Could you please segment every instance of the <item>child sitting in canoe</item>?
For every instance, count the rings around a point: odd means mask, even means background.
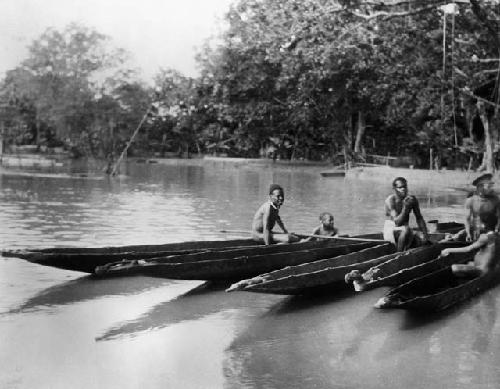
[[[327,212],[322,212],[319,217],[320,223],[321,224],[312,231],[311,235],[317,235],[315,236],[310,236],[302,241],[308,241],[316,239],[322,239],[318,236],[329,236],[334,237],[338,236],[338,229],[334,225],[334,217],[331,213]]]
[[[289,234],[282,221],[279,214],[279,210],[284,201],[284,190],[279,184],[272,184],[269,189],[269,200],[264,203],[257,211],[255,214],[252,225],[252,235],[255,240],[263,242],[267,245],[275,243],[289,243],[298,241],[300,239],[295,235]],[[272,231],[272,230],[276,223],[284,233],[277,233]]]
[[[481,233],[475,242],[465,247],[455,248],[448,248],[441,251],[441,256],[446,256],[452,253],[467,253],[477,250],[474,256],[474,261],[467,264],[452,264],[452,270],[455,275],[461,277],[473,277],[486,274],[496,268],[499,263],[498,255],[500,254],[500,235],[495,230],[498,220],[495,214],[486,214],[481,216]]]

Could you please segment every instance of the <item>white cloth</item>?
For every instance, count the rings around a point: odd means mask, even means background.
[[[383,239],[390,242],[396,245],[396,241],[394,232],[403,230],[406,227],[404,226],[397,227],[394,221],[392,220],[385,220],[383,230]]]

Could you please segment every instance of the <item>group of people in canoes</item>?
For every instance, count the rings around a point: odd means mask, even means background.
[[[466,213],[464,229],[456,234],[446,236],[447,240],[465,241],[471,244],[463,247],[444,249],[440,255],[444,257],[454,253],[475,252],[474,261],[467,264],[456,264],[452,266],[453,272],[459,276],[474,276],[478,274],[484,274],[495,268],[500,262],[500,227],[500,199],[493,189],[492,174],[487,173],[480,176],[473,181],[476,190],[468,196],[465,205]],[[403,177],[398,177],[393,180],[392,185],[394,193],[387,197],[384,204],[386,218],[383,229],[383,239],[392,242],[399,252],[420,244],[430,242],[426,223],[421,213],[418,199],[413,195],[409,195],[407,180]],[[263,242],[267,245],[275,243],[290,243],[300,241],[301,237],[288,232],[279,214],[279,210],[284,202],[284,190],[279,184],[272,184],[269,189],[269,200],[260,206],[255,214],[252,225],[252,234],[254,239]],[[338,236],[338,230],[334,225],[334,216],[328,212],[322,212],[319,217],[320,223],[305,240],[317,239],[326,236],[333,237]],[[419,229],[418,233],[409,226],[410,214],[414,214]],[[276,224],[281,229],[281,233],[272,231]]]

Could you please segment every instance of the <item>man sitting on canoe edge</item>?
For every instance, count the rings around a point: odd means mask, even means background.
[[[486,274],[497,268],[500,263],[498,256],[500,253],[500,237],[499,233],[495,231],[498,223],[498,218],[493,214],[483,214],[480,219],[480,223],[481,233],[475,242],[465,247],[453,248],[447,248],[441,251],[442,258],[453,253],[469,253],[477,250],[474,256],[474,261],[467,264],[452,264],[452,273],[459,277],[474,277]]]
[[[269,200],[264,203],[257,211],[255,214],[252,225],[252,237],[258,241],[263,242],[267,245],[275,243],[290,243],[299,241],[299,237],[293,234],[288,233],[279,215],[279,210],[284,201],[284,190],[279,184],[271,184],[269,190]],[[279,226],[284,233],[278,233],[271,231],[276,223]]]
[[[453,235],[447,236],[446,240],[451,240],[471,242],[477,240],[481,232],[481,219],[487,215],[491,215],[496,217],[498,221],[494,229],[496,232],[500,231],[500,199],[493,189],[494,184],[492,180],[492,173],[485,173],[475,179],[471,184],[477,188],[467,198],[465,202],[466,216],[464,225],[464,229]]]
[[[386,218],[383,231],[384,240],[389,241],[396,245],[397,251],[405,251],[417,242],[414,242],[416,235],[409,225],[410,212],[414,213],[418,227],[422,233],[424,242],[428,241],[429,239],[426,223],[422,216],[417,198],[413,195],[409,195],[407,181],[404,177],[398,177],[393,180],[392,185],[394,193],[388,196],[385,201],[385,212]]]

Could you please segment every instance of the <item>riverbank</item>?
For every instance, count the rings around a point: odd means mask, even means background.
[[[396,177],[403,176],[412,184],[418,184],[432,186],[460,188],[464,188],[471,187],[472,181],[481,174],[473,171],[443,170],[429,170],[419,169],[399,168],[387,166],[372,166],[368,167],[357,167],[350,169],[346,172],[346,179],[351,179],[383,181],[390,182]]]
[[[395,177],[403,176],[411,183],[422,185],[443,187],[464,188],[471,186],[471,182],[481,173],[471,171],[447,170],[433,170],[400,168],[382,165],[380,166],[371,166],[357,167],[350,169],[345,172],[345,179],[353,179],[374,181],[381,182],[391,182]],[[341,179],[341,176],[329,177],[328,174],[321,174],[330,171],[334,171],[334,166],[329,162],[276,160],[268,159],[233,158],[217,157],[205,157],[200,158],[186,159],[161,159],[157,158],[143,161],[147,163],[155,163],[167,165],[182,165],[205,166],[208,164],[216,165],[268,169],[278,168],[279,169],[296,169],[320,174],[326,179]],[[133,161],[129,159],[129,164]]]
[[[199,156],[192,158],[129,158],[123,161],[120,171],[126,175],[127,165],[136,164],[154,164],[172,166],[220,166],[227,168],[292,170],[308,172],[312,174],[321,174],[325,180],[332,179],[344,179],[338,175],[331,177],[324,173],[335,169],[330,162],[324,162],[300,160],[280,160],[264,159]],[[448,187],[464,189],[470,187],[473,180],[480,174],[472,171],[444,170],[432,170],[401,168],[382,165],[380,166],[370,166],[356,167],[345,171],[345,179],[352,179],[382,182],[391,182],[396,176],[403,176],[412,184],[440,187]],[[30,168],[38,168],[43,171],[47,170],[51,173],[76,173],[80,176],[90,173],[96,174],[104,171],[107,162],[91,159],[69,160],[64,161],[65,168],[55,169],[55,166],[34,165],[28,166],[21,166],[3,165],[4,169],[0,169],[0,173],[4,174],[14,168],[18,171]]]

